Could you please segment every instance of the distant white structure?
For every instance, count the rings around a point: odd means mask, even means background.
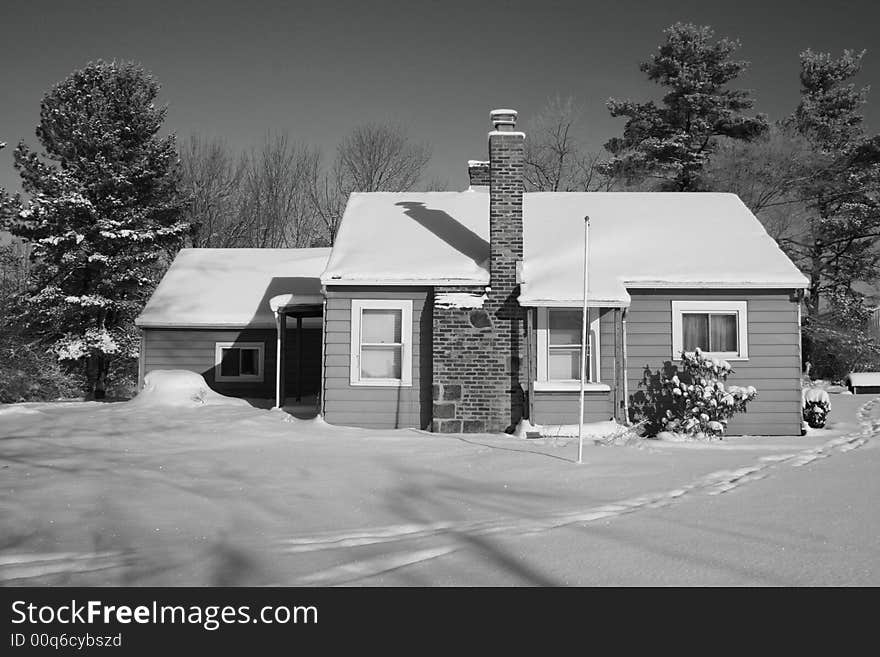
[[[871,317],[870,322],[871,333],[876,337],[880,337],[880,306],[879,306],[872,309]]]

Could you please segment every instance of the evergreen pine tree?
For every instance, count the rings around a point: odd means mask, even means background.
[[[880,233],[880,135],[867,136],[864,131],[862,109],[867,100],[867,88],[856,88],[851,80],[859,72],[864,52],[845,51],[840,58],[807,50],[801,54],[801,102],[786,124],[809,142],[815,154],[812,174],[799,184],[796,193],[810,209],[810,218],[800,239],[793,240],[790,250],[810,279],[809,311],[812,316],[819,314],[821,297],[850,291],[853,281],[874,282],[880,275],[880,258],[876,246]]]
[[[133,63],[97,61],[77,71],[51,89],[43,99],[36,134],[45,152],[38,154],[21,142],[13,154],[27,200],[5,196],[7,206],[16,206],[7,221],[9,231],[31,244],[30,287],[19,299],[20,322],[70,366],[83,368],[87,397],[102,397],[106,378],[113,362],[137,357],[138,340],[133,321],[155,285],[163,261],[177,249],[188,228],[180,219],[181,203],[178,194],[178,159],[173,136],[159,136],[167,108],[155,104],[160,85],[143,68]]]
[[[712,153],[717,139],[723,137],[750,140],[767,130],[767,119],[762,115],[751,117],[743,114],[755,104],[748,90],[726,88],[727,84],[737,78],[747,67],[747,62],[731,59],[740,42],[724,38],[715,41],[711,27],[677,23],[665,30],[666,41],[652,57],[639,67],[650,79],[668,90],[659,105],[653,101],[643,103],[610,99],[607,105],[613,117],[627,117],[623,135],[612,139],[604,146],[614,157],[601,167],[604,174],[635,182],[648,178],[659,179],[659,189],[666,191],[697,191],[701,189],[700,173]]]

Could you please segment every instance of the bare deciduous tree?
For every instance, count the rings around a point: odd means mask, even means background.
[[[318,152],[305,145],[293,143],[284,135],[266,139],[260,151],[253,152],[247,161],[242,189],[242,199],[239,211],[239,229],[249,246],[270,248],[287,247],[310,247],[319,241],[319,229],[311,201],[310,182],[319,158]]]
[[[705,190],[736,193],[762,222],[770,235],[785,248],[805,231],[809,221],[806,200],[799,196],[798,190],[817,175],[816,158],[806,140],[784,127],[773,125],[766,134],[750,142],[727,139],[720,139],[712,158],[705,167]]]
[[[326,228],[331,244],[334,240],[348,197],[353,192],[398,191],[409,191],[418,184],[431,157],[431,150],[428,145],[411,141],[401,126],[390,124],[367,124],[356,128],[339,143],[333,164],[326,171],[317,165],[312,172],[311,196],[315,213]]]
[[[336,169],[343,189],[366,192],[381,191],[408,191],[418,183],[431,156],[430,148],[426,145],[411,142],[402,127],[394,125],[369,124],[357,127],[341,142],[337,150]]]
[[[192,229],[190,241],[194,247],[268,247],[307,247],[321,242],[321,230],[314,212],[311,196],[312,175],[318,164],[318,152],[309,147],[291,142],[286,135],[266,137],[261,147],[247,155],[233,156],[223,141],[207,141],[197,136],[192,137],[181,155],[184,186],[189,202],[186,210]]]
[[[227,247],[235,245],[236,236],[234,229],[238,221],[241,186],[246,166],[245,158],[231,155],[225,142],[218,140],[209,141],[197,135],[193,135],[181,150],[181,159],[183,190],[188,200],[184,213],[191,227],[190,244],[194,247]]]
[[[348,196],[340,187],[338,173],[334,167],[326,172],[318,162],[310,173],[310,200],[315,217],[323,226],[328,242],[332,245],[335,240],[344,209],[347,202]]]
[[[236,158],[222,141],[209,141],[193,136],[182,154],[184,188],[189,200],[186,212],[192,227],[190,243],[197,247],[307,247],[330,243],[334,240],[349,194],[358,191],[409,191],[421,182],[430,154],[429,146],[412,142],[400,126],[371,124],[356,128],[339,143],[334,160],[324,168],[319,150],[292,141],[285,135],[267,137],[260,149]],[[443,189],[446,183],[428,181],[427,189]]]
[[[524,175],[526,190],[531,191],[597,191],[610,189],[613,185],[612,180],[600,174],[599,169],[602,159],[598,156],[584,151],[576,136],[580,119],[580,114],[571,98],[563,99],[556,97],[549,101],[545,107],[529,124],[528,131],[529,137],[526,142]]]

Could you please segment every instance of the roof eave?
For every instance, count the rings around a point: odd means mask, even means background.
[[[579,308],[583,307],[583,299],[560,299],[520,298],[519,302],[522,307],[540,307]],[[613,299],[596,299],[590,298],[586,305],[591,308],[625,308],[630,306],[630,300],[617,298]]]
[[[778,280],[758,281],[754,280],[742,281],[734,281],[728,280],[724,281],[650,280],[627,280],[623,282],[626,287],[630,289],[661,288],[686,288],[709,289],[804,289],[810,286],[806,278],[799,280]]]
[[[482,278],[429,278],[419,279],[415,278],[399,279],[367,278],[353,278],[321,277],[321,283],[325,286],[339,285],[352,286],[486,286],[490,284],[488,275]]]

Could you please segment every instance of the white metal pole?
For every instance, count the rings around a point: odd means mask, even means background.
[[[280,308],[275,311],[276,329],[276,401],[275,408],[282,408],[281,390],[282,362],[282,321]]]
[[[588,315],[588,270],[589,236],[590,216],[584,216],[584,257],[583,280],[583,296],[582,319],[580,384],[579,406],[578,455],[577,463],[582,464],[583,446],[584,420],[585,387],[587,372],[587,337]]]
[[[628,408],[628,373],[627,340],[627,318],[628,308],[623,308],[621,321],[622,325],[622,365],[624,409],[624,422],[627,426],[631,425]]]

